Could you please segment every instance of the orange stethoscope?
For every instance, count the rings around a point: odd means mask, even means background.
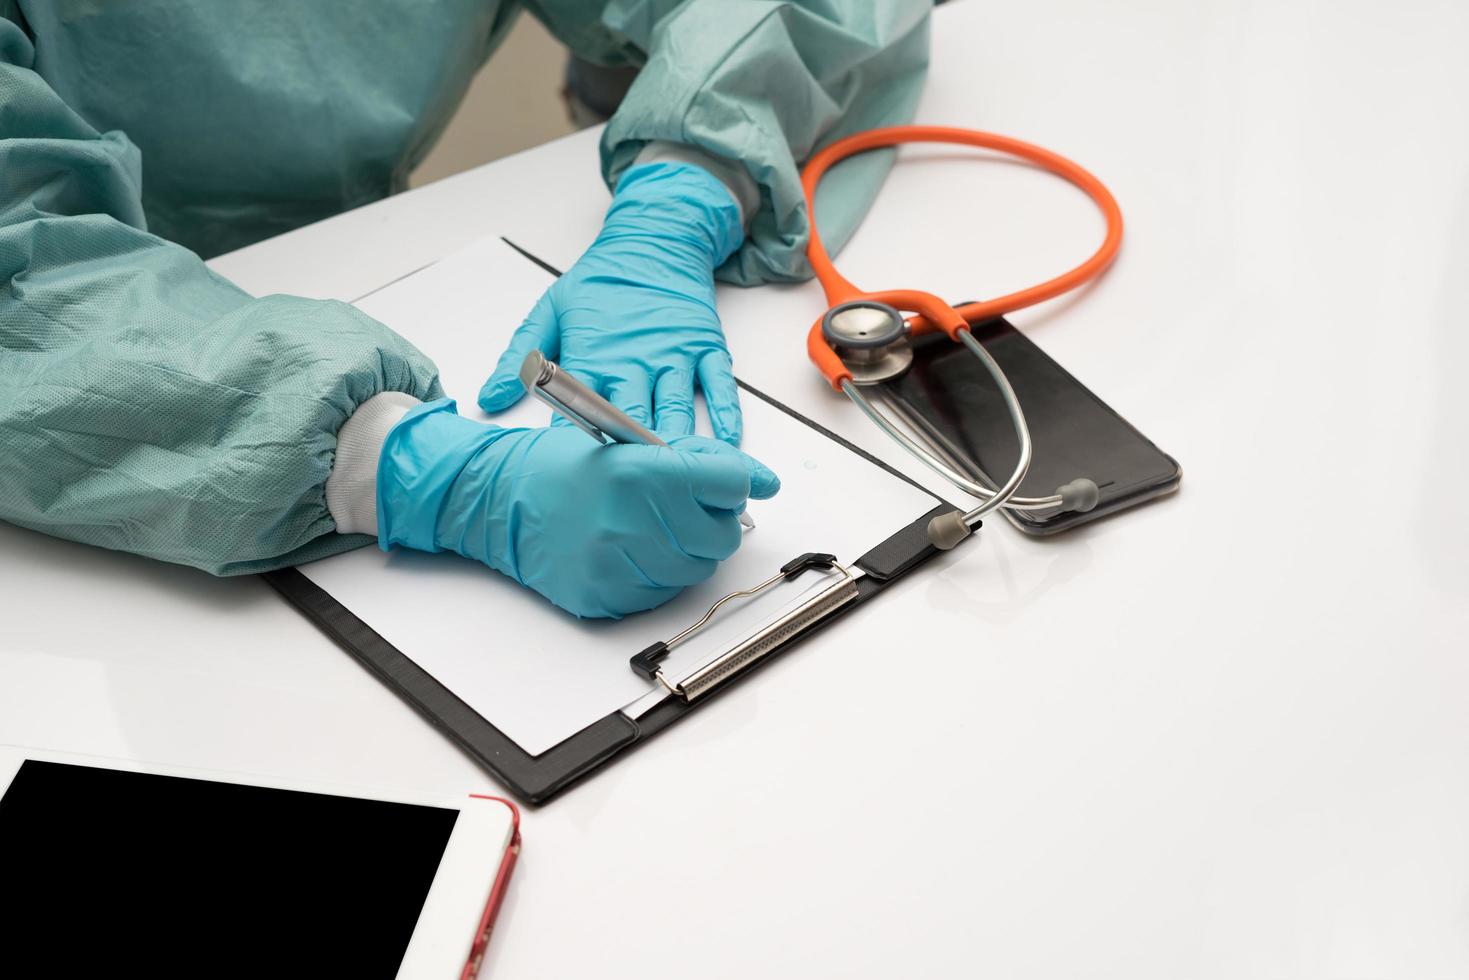
[[[955,486],[983,501],[969,512],[954,511],[932,520],[927,533],[935,546],[949,549],[969,534],[985,514],[999,507],[1027,510],[1089,511],[1098,503],[1099,489],[1089,478],[1074,479],[1047,497],[1020,497],[1015,495],[1030,466],[1032,447],[1024,413],[1003,371],[972,333],[970,327],[1061,295],[1099,276],[1116,257],[1122,237],[1122,215],[1114,197],[1096,177],[1072,161],[1031,143],[981,131],[937,126],[896,126],[865,131],[836,141],[809,158],[801,176],[811,227],[806,257],[823,288],[829,308],[811,327],[806,348],[812,361],[835,389],[847,395],[870,419],[911,454]],[[953,306],[931,293],[915,290],[862,291],[836,270],[815,227],[814,191],[827,170],[841,159],[873,149],[917,142],[962,144],[997,151],[1027,160],[1070,181],[1090,196],[1105,215],[1107,230],[1101,246],[1082,264],[1046,282],[987,301]],[[911,338],[940,331],[973,352],[999,387],[1020,443],[1019,462],[1007,481],[997,488],[983,487],[906,434],[861,391],[903,374],[912,363]]]

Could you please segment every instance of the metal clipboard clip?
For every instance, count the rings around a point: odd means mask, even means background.
[[[806,553],[785,564],[776,574],[752,588],[731,593],[716,601],[699,620],[669,640],[654,643],[630,659],[631,668],[646,680],[658,682],[667,693],[691,702],[772,652],[793,636],[858,597],[857,575],[839,563],[833,554]],[[841,572],[841,577],[720,654],[707,661],[676,681],[668,679],[659,665],[675,648],[707,626],[721,608],[735,599],[755,596],[783,581],[789,581],[812,569]]]

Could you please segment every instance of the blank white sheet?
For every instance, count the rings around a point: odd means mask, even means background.
[[[809,551],[831,552],[848,563],[936,505],[936,500],[760,400],[744,393],[745,448],[775,470],[784,484],[776,498],[749,507],[758,525],[713,578],[656,610],[614,621],[578,620],[504,576],[457,555],[363,549],[302,566],[302,572],[532,755],[541,753],[595,721],[645,695],[651,686],[632,672],[627,659],[651,643],[671,637],[696,620],[719,596],[761,582],[796,555]],[[551,276],[497,239],[487,239],[358,301],[359,308],[400,332],[439,364],[446,392],[458,400],[461,414],[490,421],[474,404],[478,391],[518,323],[551,281]],[[734,641],[822,580],[810,572],[769,600],[721,612],[707,634],[679,649],[669,668],[692,667],[722,643]],[[494,423],[536,426],[547,424],[551,412],[539,402],[527,397]]]

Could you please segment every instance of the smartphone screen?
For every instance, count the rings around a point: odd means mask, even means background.
[[[1094,480],[1100,489],[1099,506],[1086,514],[1053,510],[1003,512],[1021,529],[1033,534],[1052,534],[1170,492],[1178,486],[1181,476],[1179,465],[1004,319],[975,326],[973,332],[1006,373],[1025,413],[1033,442],[1032,464],[1017,493],[1023,496],[1047,496],[1063,484],[1082,476]],[[915,339],[913,366],[905,375],[882,385],[896,411],[951,463],[977,481],[992,488],[1009,477],[1018,459],[1019,445],[999,391],[981,363],[966,349],[940,334]]]
[[[0,801],[0,976],[76,976],[95,971],[145,977],[296,976],[394,978],[460,813],[451,809],[32,760],[25,760]]]

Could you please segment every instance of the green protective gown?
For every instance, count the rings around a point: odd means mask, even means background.
[[[344,304],[284,296],[252,297],[208,270],[200,260],[395,193],[441,132],[474,74],[507,31],[520,6],[508,0],[356,0],[350,5],[233,0],[0,0],[0,519],[55,535],[229,574],[259,571],[322,557],[372,540],[336,533],[324,493],[340,426],[361,402],[385,390],[429,398],[441,394],[434,364],[393,331]],[[910,119],[926,67],[929,0],[530,0],[524,5],[577,54],[600,63],[645,66],[602,140],[603,174],[613,182],[650,140],[683,143],[741,164],[761,190],[745,245],[720,271],[741,284],[802,277],[806,227],[796,162],[837,135]],[[822,219],[836,242],[852,230],[886,170],[886,160],[846,164],[823,184]]]

